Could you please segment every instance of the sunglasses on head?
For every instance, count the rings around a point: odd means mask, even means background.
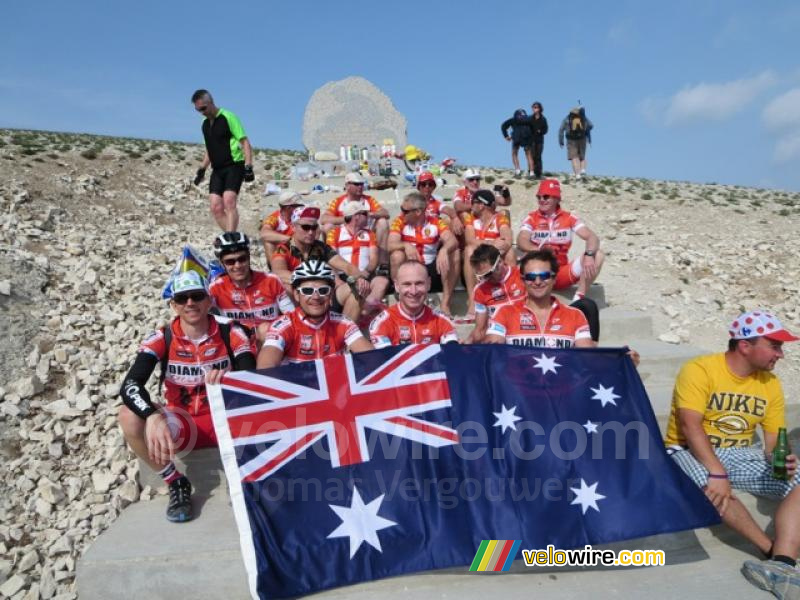
[[[297,288],[298,292],[303,296],[308,297],[312,297],[316,293],[321,297],[326,297],[332,292],[332,287],[328,285],[324,285],[319,287],[305,286]]]
[[[307,231],[313,231],[317,229],[318,229],[319,225],[317,224],[300,224],[299,226],[302,230]]]
[[[552,271],[532,272],[534,271],[523,274],[523,280],[530,282],[534,282],[538,279],[541,279],[543,281],[547,281],[553,277],[554,273]]]
[[[197,303],[201,302],[207,298],[207,294],[203,291],[198,290],[193,292],[185,293],[178,294],[173,296],[173,300],[176,304],[181,305],[185,305],[190,298],[193,302]]]
[[[484,273],[480,274],[476,273],[476,278],[480,281],[486,280],[495,272],[498,267],[500,260],[499,255],[490,269]]]
[[[222,264],[226,266],[232,266],[236,264],[244,264],[250,261],[250,255],[245,254],[240,256],[225,258],[221,260]]]
[[[424,181],[426,182],[421,182],[417,185],[420,187],[436,187],[436,183],[432,181]]]

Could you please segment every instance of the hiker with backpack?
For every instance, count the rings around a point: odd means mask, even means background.
[[[584,107],[578,106],[572,109],[562,122],[558,132],[559,146],[564,148],[564,140],[566,136],[567,148],[567,159],[572,162],[573,176],[579,180],[586,175],[586,153],[587,143],[591,144],[591,131],[594,124],[586,117]]]
[[[521,172],[518,155],[519,148],[522,147],[525,153],[528,169],[528,176],[532,178],[534,175],[534,164],[532,152],[533,137],[533,133],[528,115],[524,109],[517,109],[511,118],[503,122],[501,126],[501,133],[506,140],[512,142],[511,155],[512,153],[512,161],[515,171],[515,177],[521,177]],[[511,128],[511,135],[509,135],[509,128]]]
[[[205,387],[207,376],[218,382],[218,373],[230,370],[251,370],[256,368],[255,348],[247,331],[235,321],[220,323],[209,313],[212,303],[205,279],[195,271],[186,271],[173,280],[171,306],[176,316],[170,323],[149,335],[141,344],[133,364],[123,380],[120,393],[123,402],[118,417],[125,440],[134,453],[160,475],[169,488],[167,519],[173,523],[192,520],[191,483],[176,467],[173,461],[177,452],[218,446]],[[165,404],[152,402],[145,386],[155,368],[160,362]]]

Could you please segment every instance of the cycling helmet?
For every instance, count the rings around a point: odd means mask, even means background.
[[[217,237],[214,242],[214,255],[218,258],[230,253],[242,251],[249,251],[249,240],[247,236],[240,232],[224,232]]]
[[[332,286],[334,283],[334,275],[332,270],[328,264],[323,261],[314,259],[310,259],[301,263],[292,273],[292,286],[297,287],[300,283],[311,280],[323,280],[328,281]]]

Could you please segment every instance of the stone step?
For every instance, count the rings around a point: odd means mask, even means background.
[[[681,366],[688,360],[706,352],[698,348],[687,345],[675,345],[649,339],[629,339],[626,345],[640,353],[641,359],[638,369],[641,379],[647,388],[654,385],[672,385]]]
[[[546,597],[581,599],[595,595],[598,588],[616,596],[633,597],[646,593],[648,598],[675,598],[674,590],[679,589],[683,597],[750,597],[754,590],[738,573],[741,562],[753,556],[752,551],[742,539],[723,527],[669,534],[598,546],[613,549],[660,549],[666,552],[667,566],[626,570],[624,575],[611,568],[528,568],[518,559],[510,573],[498,576],[469,574],[466,566],[387,579],[321,592],[313,597],[330,599],[359,598],[396,600],[397,595],[410,598],[453,598],[484,600],[487,595],[511,598],[530,598],[531,585]],[[244,599],[249,597],[236,527],[227,493],[226,485],[209,496],[196,495],[197,520],[182,524],[170,524],[165,521],[166,496],[137,503],[127,508],[77,562],[77,593],[82,600],[122,600],[133,596],[160,598],[175,597]],[[764,528],[770,523],[777,503],[740,494],[741,498]]]

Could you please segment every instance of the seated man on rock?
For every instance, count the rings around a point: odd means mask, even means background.
[[[783,355],[783,343],[800,339],[784,328],[778,319],[766,309],[743,313],[729,326],[728,351],[694,358],[683,366],[676,380],[665,442],[668,452],[685,473],[700,487],[719,512],[723,522],[750,541],[766,559],[744,561],[742,572],[751,583],[781,598],[800,598],[800,573],[795,566],[800,551],[800,491],[798,487],[797,460],[793,453],[786,457],[787,479],[774,478],[771,457],[780,428],[786,427],[783,391],[779,379],[771,372]],[[734,490],[782,500],[776,512],[774,540],[762,530],[735,494]],[[763,445],[753,436],[760,425],[763,435]]]
[[[331,268],[343,273],[347,276],[349,285],[336,288],[332,301],[334,312],[341,312],[353,320],[358,320],[361,311],[360,298],[367,298],[370,294],[369,274],[343,258],[326,243],[318,239],[320,209],[312,206],[300,206],[295,209],[292,216],[293,233],[288,243],[278,245],[271,261],[273,271],[281,280],[288,291],[292,292],[293,272],[303,261],[318,260],[329,264]]]
[[[427,267],[417,260],[406,260],[397,267],[394,284],[399,301],[376,316],[369,327],[371,341],[376,348],[412,343],[417,344],[442,344],[459,341],[452,322],[445,314],[426,305],[427,295],[431,286],[431,280]]]
[[[366,324],[378,312],[383,309],[383,299],[389,285],[389,277],[377,274],[378,260],[378,248],[375,234],[367,228],[369,209],[364,201],[353,202],[347,201],[341,207],[344,223],[331,229],[327,234],[326,243],[344,259],[354,266],[361,272],[368,274],[369,292],[360,304],[362,317],[366,319]],[[337,286],[345,284],[348,280],[348,274],[338,272]],[[352,293],[353,298],[360,301],[362,296]]]
[[[496,196],[491,190],[481,189],[473,194],[471,212],[464,214],[465,234],[465,245],[463,270],[469,299],[468,316],[474,316],[473,291],[476,282],[475,273],[472,267],[471,256],[479,244],[486,244],[496,247],[504,257],[504,261],[511,265],[516,265],[516,258],[513,248],[513,236],[509,219],[505,213],[496,211]]]
[[[520,261],[520,273],[526,289],[526,295],[524,300],[508,303],[500,307],[490,319],[484,343],[505,343],[529,347],[556,348],[590,348],[595,346],[595,342],[591,339],[589,324],[582,311],[563,304],[552,294],[559,262],[549,250],[540,250],[527,253]]]
[[[277,245],[283,243],[288,243],[292,235],[291,216],[295,208],[304,205],[302,196],[296,192],[288,190],[281,193],[278,200],[279,208],[263,219],[260,228],[260,237],[263,244],[268,265]]]
[[[398,267],[407,260],[416,260],[424,264],[432,281],[431,292],[442,292],[441,309],[447,315],[451,315],[450,302],[455,285],[460,273],[460,255],[457,242],[445,220],[425,216],[427,201],[419,192],[411,192],[404,197],[401,206],[401,214],[392,223],[388,239],[392,275],[396,280]]]
[[[219,235],[214,242],[214,252],[225,270],[224,274],[214,279],[209,288],[209,293],[221,315],[226,318],[233,319],[256,331],[258,341],[262,343],[269,324],[282,314],[293,310],[294,306],[281,281],[276,275],[255,270],[251,268],[250,242],[247,236],[240,232],[226,232]]]
[[[302,362],[342,353],[346,350],[361,352],[374,349],[372,345],[362,334],[356,324],[346,317],[331,310],[331,300],[334,289],[334,274],[329,265],[320,260],[312,259],[299,264],[292,274],[292,286],[296,309],[272,323],[257,358],[258,369],[274,367],[284,363]]]
[[[500,307],[524,300],[527,294],[518,265],[510,266],[503,258],[499,249],[494,245],[484,243],[477,246],[470,256],[470,263],[477,283],[473,291],[472,302],[475,308],[476,315],[474,328],[465,343],[480,343],[484,342],[489,320]]]
[[[379,263],[384,269],[388,262],[388,257],[386,251],[387,243],[389,212],[374,197],[364,193],[364,188],[366,181],[359,172],[350,172],[345,177],[345,194],[339,196],[332,200],[320,221],[323,233],[327,234],[334,226],[343,224],[344,216],[341,211],[341,206],[346,202],[365,202],[369,208],[369,214],[368,227],[375,233],[379,249]]]
[[[205,388],[206,374],[230,370],[246,370],[255,368],[255,350],[247,334],[236,324],[219,323],[209,313],[212,303],[205,281],[196,271],[186,271],[173,280],[171,306],[176,316],[169,325],[154,332],[142,342],[133,364],[124,379],[120,392],[124,405],[120,408],[118,418],[126,441],[135,454],[157,472],[169,487],[168,520],[175,522],[189,521],[193,517],[191,501],[192,486],[188,479],[177,470],[173,461],[178,451],[217,446],[217,441]],[[158,362],[162,365],[165,405],[152,402],[145,386]]]
[[[561,290],[577,283],[576,300],[587,295],[589,287],[595,280],[602,266],[604,255],[599,249],[600,242],[598,237],[579,217],[566,211],[561,208],[561,190],[559,181],[555,179],[545,179],[540,184],[537,193],[538,209],[530,213],[523,222],[517,237],[517,247],[522,251],[527,252],[549,248],[555,255],[558,261],[558,267],[554,289]],[[568,254],[574,235],[586,241],[585,251],[582,256],[569,263]]]

